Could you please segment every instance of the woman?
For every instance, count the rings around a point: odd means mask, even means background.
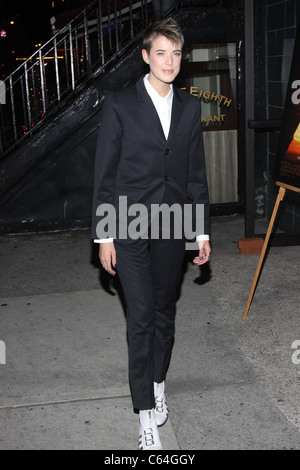
[[[185,250],[185,228],[178,234],[178,221],[175,214],[169,212],[169,230],[166,238],[159,216],[157,206],[171,208],[175,205],[182,209],[191,208],[194,228],[199,208],[203,208],[204,219],[202,233],[196,233],[200,253],[194,260],[195,264],[202,265],[208,261],[211,251],[209,239],[209,200],[206,177],[201,122],[200,100],[174,87],[172,83],[180,71],[183,44],[184,40],[180,27],[170,18],[153,23],[144,33],[142,56],[150,69],[149,74],[139,79],[136,83],[109,95],[104,104],[96,154],[93,220],[93,238],[101,244],[99,254],[102,266],[112,275],[118,273],[124,293],[127,309],[127,322],[129,357],[129,375],[134,409],[139,410],[139,450],[162,450],[158,428],[166,422],[168,415],[165,393],[165,380],[174,338],[176,291],[181,278],[181,271]],[[113,207],[116,211],[115,217],[108,221],[104,216],[108,207]],[[134,218],[137,206],[144,215],[136,222]],[[157,228],[153,237],[154,224]],[[132,227],[136,228],[133,234]]]

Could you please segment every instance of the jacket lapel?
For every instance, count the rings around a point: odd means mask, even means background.
[[[139,102],[141,107],[146,115],[159,130],[163,137],[166,142],[170,142],[172,140],[176,137],[179,124],[180,123],[184,107],[184,103],[181,98],[176,87],[173,87],[173,91],[174,93],[173,98],[171,120],[169,135],[167,140],[166,140],[160,120],[153,103],[145,87],[142,77],[136,84]]]
[[[143,80],[143,76],[136,84],[138,96],[138,100],[141,107],[146,116],[151,120],[153,124],[159,131],[162,135],[165,140],[165,138],[164,133],[161,124],[160,120],[154,105],[146,89]]]
[[[180,123],[183,114],[184,104],[178,92],[177,88],[173,86],[173,93],[174,91],[173,99],[170,130],[168,138],[168,142],[173,140],[178,134],[178,127]]]

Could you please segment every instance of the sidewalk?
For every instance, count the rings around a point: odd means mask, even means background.
[[[6,364],[0,365],[0,449],[80,449],[137,450],[138,416],[133,413],[128,383],[126,330],[123,306],[115,288],[114,281],[100,275],[96,254],[87,231],[67,233],[0,237],[0,338],[6,345]],[[209,267],[202,271],[188,262],[177,307],[176,337],[167,383],[167,394],[171,420],[160,431],[165,450],[270,449],[300,449],[300,364],[292,362],[293,342],[300,339],[299,305],[300,247],[270,248],[246,322],[242,318],[258,262],[258,255],[240,256],[236,241],[243,236],[243,218],[215,218],[212,224],[213,254]]]

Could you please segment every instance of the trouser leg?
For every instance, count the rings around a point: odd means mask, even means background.
[[[152,288],[154,293],[155,313],[154,354],[154,381],[160,383],[165,380],[173,345],[175,330],[175,313],[177,289],[181,279],[182,271],[182,267],[185,250],[185,244],[184,240],[150,240],[150,248],[152,283]]]
[[[134,408],[139,409],[150,409],[154,407],[153,381],[161,383],[165,378],[171,354],[174,336],[176,291],[181,275],[181,268],[184,255],[184,240],[139,240],[129,244],[116,243],[117,261],[117,269],[124,295],[127,309],[126,313],[129,355],[129,376]]]
[[[148,240],[139,240],[129,244],[115,243],[117,259],[117,270],[122,287],[126,304],[126,312],[129,358],[129,377],[134,408],[138,410],[143,409],[152,409],[155,405],[153,390],[154,346],[155,314],[154,296],[152,289],[152,281],[150,265],[149,248],[149,244]]]

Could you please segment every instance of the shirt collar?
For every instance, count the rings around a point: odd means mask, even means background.
[[[147,91],[153,101],[158,102],[164,102],[168,104],[169,106],[172,104],[173,94],[173,86],[174,85],[170,84],[170,90],[167,96],[162,98],[159,94],[153,87],[148,80],[149,74],[148,74],[144,76],[144,83]]]

